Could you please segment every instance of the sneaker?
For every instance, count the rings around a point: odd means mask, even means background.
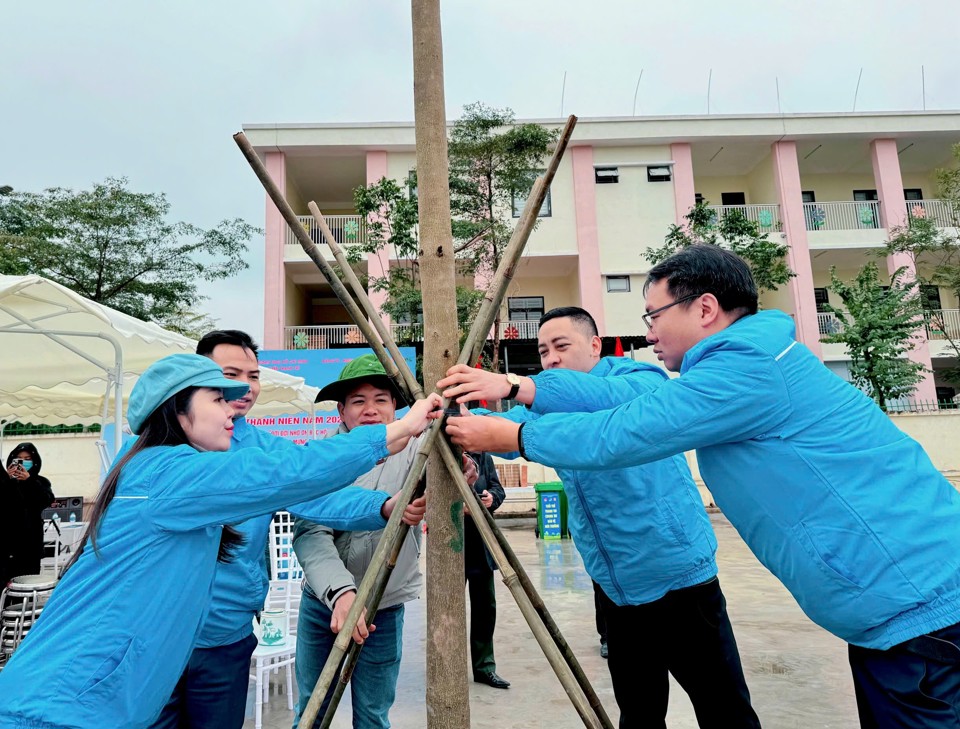
[[[606,641],[601,641],[600,652],[601,657],[605,659],[609,658],[608,657],[608,645]]]

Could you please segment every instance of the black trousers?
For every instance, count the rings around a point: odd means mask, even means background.
[[[224,646],[208,648],[195,648],[173,694],[157,719],[151,724],[151,729],[239,729],[243,725],[248,687],[251,656],[257,645],[257,638],[252,634],[237,642]]]
[[[606,620],[603,613],[603,598],[604,594],[602,589],[598,583],[593,582],[596,629],[602,643],[607,643],[607,629]]]
[[[713,579],[699,585],[672,591],[656,601],[640,605],[618,606],[603,593],[601,599],[608,632],[609,665],[614,691],[621,712],[620,729],[665,729],[669,690],[668,673],[673,675],[690,697],[701,728],[733,729],[758,728],[761,724],[752,708],[737,647],[718,580]]]
[[[473,674],[496,672],[493,641],[496,621],[496,605],[494,573],[491,569],[473,568],[466,571],[466,580],[468,584],[470,603],[470,651]]]
[[[954,729],[960,725],[960,623],[883,650],[878,650],[849,645],[849,658],[852,670],[860,720],[862,729]]]

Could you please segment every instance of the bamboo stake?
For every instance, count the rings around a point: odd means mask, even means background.
[[[502,299],[506,286],[512,278],[515,267],[527,238],[532,230],[536,218],[533,214],[542,204],[546,188],[555,173],[558,163],[576,121],[575,117],[570,117],[553,157],[547,175],[537,181],[531,194],[528,198],[521,220],[508,246],[497,274],[484,302],[481,312],[486,308],[489,313],[482,318],[479,315],[467,338],[467,344],[461,352],[460,363],[466,363],[472,360],[472,352],[479,352],[479,347],[475,344],[478,337],[485,339],[485,334],[492,323],[494,314]],[[357,324],[364,330],[368,329],[366,320],[359,313],[355,304],[315,244],[303,229],[289,205],[272,180],[243,134],[235,134],[235,140],[264,186],[307,253],[320,269]],[[374,310],[354,274],[352,283],[365,306],[375,327],[380,330],[383,340],[393,347],[396,359],[392,361],[386,357],[386,353],[375,337],[371,336],[365,331],[369,342],[387,369],[396,378],[406,379],[405,385],[412,381],[414,387],[400,387],[403,392],[422,391],[405,364],[378,314]],[[311,698],[311,704],[318,703],[310,715],[304,714],[307,724],[313,721],[317,710],[333,678],[332,674],[339,668],[343,654],[341,642],[342,633],[338,639]],[[402,490],[407,491],[412,484],[416,484],[419,479],[410,477],[415,473],[420,474],[425,466],[426,457],[436,438],[436,428],[432,426],[423,436],[423,443]],[[368,600],[365,596],[370,594],[371,590],[367,583],[374,582],[376,578],[370,579],[375,571],[369,569],[358,589],[357,599],[347,618],[347,624],[352,624],[358,620],[363,605],[368,604]],[[537,595],[539,605],[521,606],[521,610],[531,624],[531,628],[540,641],[543,637],[543,624],[538,631],[532,614],[542,615],[540,608],[543,604]],[[379,559],[383,560],[386,544],[392,540],[388,536],[393,524],[389,522],[370,566],[377,564]],[[459,470],[460,466],[456,464],[455,469],[459,479],[455,478],[457,485],[466,491],[465,496],[470,496],[480,509],[484,509],[477,500],[473,490],[468,487]],[[604,713],[595,694],[590,686],[590,704],[600,709],[598,713],[603,721],[603,726],[612,726]],[[485,535],[484,541],[493,553],[497,553],[496,547],[501,539],[505,544],[506,542],[501,533],[499,541],[492,532]],[[527,583],[531,589],[532,585],[524,572],[522,578],[513,580],[508,585],[517,600],[522,602],[513,585]],[[333,241],[332,251],[338,248],[324,220],[320,230],[325,230],[324,236],[329,245]],[[574,702],[588,726],[594,726],[595,717],[585,715],[581,702]],[[541,642],[548,659],[554,658],[551,662],[555,663],[559,653],[555,644],[552,651]],[[410,500],[402,494],[398,504],[394,516],[403,511]],[[393,361],[398,361],[404,365],[402,369],[407,371],[409,378],[402,378],[401,372],[397,370],[396,366],[390,367]],[[442,453],[450,457],[444,459],[450,469],[454,467],[449,461],[454,460],[452,452],[447,448],[442,448]],[[578,694],[579,686],[568,687],[572,697]],[[581,678],[588,688],[589,684],[580,669],[577,679]],[[562,668],[554,664],[555,669],[563,682]],[[352,268],[341,263],[345,271],[352,274]],[[558,657],[569,664],[569,657],[562,655]],[[506,558],[501,550],[499,554],[506,566]],[[482,536],[488,531],[478,526]],[[389,536],[395,540],[397,529]],[[556,628],[556,624],[551,619],[548,624]],[[495,296],[490,294],[499,290]],[[375,575],[380,576],[380,569]],[[523,595],[529,597],[524,590]],[[349,642],[348,634],[345,642]],[[565,641],[561,644],[561,648],[565,645]],[[569,646],[564,653],[569,652]],[[318,691],[322,686],[323,692]],[[420,467],[416,468],[419,461]],[[308,704],[307,711],[311,708]]]
[[[500,562],[492,549],[491,553],[502,574],[506,574],[504,563],[516,572],[519,584],[529,599],[573,674],[604,727],[614,727],[600,701],[579,663],[516,556],[489,511],[480,504],[471,488],[469,498],[465,498],[465,503],[471,503],[482,512],[490,533],[491,541],[495,539],[503,554],[505,563]],[[308,206],[338,264],[343,270],[353,293],[370,318],[370,322],[394,359],[383,363],[385,367],[396,367],[395,362],[405,363],[381,318],[377,314],[362,285],[350,266],[342,249],[331,234],[324,218],[315,202],[310,202]],[[320,727],[324,729],[329,725],[362,646],[352,642],[341,672],[341,676]],[[400,387],[410,400],[423,398],[423,391],[408,367],[402,366],[393,380],[402,379],[406,387]],[[441,453],[449,470],[459,460],[455,456],[451,464],[446,452],[450,447],[448,440],[440,443]],[[367,622],[372,622],[382,594],[382,588],[376,601],[367,605]],[[367,340],[372,338],[368,327],[361,327]],[[482,527],[477,526],[486,545],[487,538]]]

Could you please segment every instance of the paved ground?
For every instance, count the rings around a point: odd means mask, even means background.
[[[784,729],[826,727],[844,728],[858,726],[845,644],[809,622],[783,587],[758,563],[723,515],[710,516],[719,541],[720,577],[736,633],[754,705],[766,729]],[[497,671],[514,685],[506,692],[471,683],[471,726],[486,729],[563,729],[583,726],[504,585],[497,581],[499,611],[496,641]],[[592,587],[575,547],[569,540],[545,543],[534,538],[532,521],[499,522],[616,723],[618,714],[605,661],[600,657],[594,624]],[[425,602],[421,600],[407,605],[403,663],[397,700],[390,717],[397,729],[425,726]],[[671,729],[685,729],[698,726],[688,699],[678,685],[672,682],[668,724]],[[284,696],[273,694],[264,714],[264,728],[289,729],[292,719]],[[333,724],[336,729],[350,728],[349,691]],[[252,719],[244,725],[253,728]]]

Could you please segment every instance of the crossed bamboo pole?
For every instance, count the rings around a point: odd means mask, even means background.
[[[511,591],[531,629],[586,726],[605,729],[613,727],[589,681],[506,540],[463,477],[460,463],[447,440],[440,439],[439,452],[466,503],[473,504],[479,533],[501,571],[502,579]],[[309,257],[314,261],[369,342],[395,385],[411,400],[424,394],[330,231],[317,206],[310,202],[310,210],[354,293],[364,309],[363,314],[313,240],[308,235],[243,134],[233,137]],[[460,364],[468,364],[478,357],[535,222],[536,216],[577,120],[570,116],[545,174],[536,180],[518,224],[459,356]],[[366,606],[368,624],[372,621],[406,534],[402,524],[402,513],[412,498],[441,427],[438,421],[424,433],[417,456],[405,481],[396,505],[344,624],[354,625]],[[321,726],[328,726],[362,647],[351,641],[351,631],[340,631],[300,722],[311,727],[338,670],[341,676]]]

